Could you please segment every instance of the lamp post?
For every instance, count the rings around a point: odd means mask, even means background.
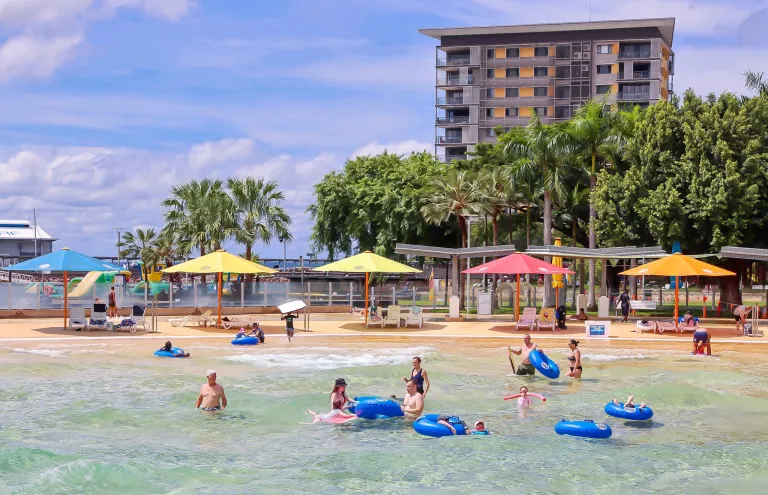
[[[479,215],[466,215],[465,219],[467,223],[467,249],[471,248],[471,224],[473,219],[479,218]],[[467,314],[469,314],[470,308],[471,286],[471,278],[470,274],[467,274],[467,287],[466,304],[466,308]],[[471,268],[471,259],[468,255],[467,260],[467,269]]]
[[[117,236],[117,265],[120,266],[120,258],[121,236],[121,231],[126,229],[122,227],[117,227],[113,229],[116,230]]]

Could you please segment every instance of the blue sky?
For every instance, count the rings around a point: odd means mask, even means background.
[[[62,240],[58,244],[100,255],[114,252],[114,227],[161,227],[161,201],[173,184],[193,178],[251,174],[278,181],[288,196],[287,205],[293,218],[295,240],[288,254],[306,254],[309,223],[303,209],[312,202],[312,185],[326,173],[340,168],[348,157],[388,150],[401,153],[433,147],[434,40],[418,34],[417,28],[588,20],[589,1],[443,0],[438,3],[427,0],[287,0],[279,3],[257,0],[0,0],[0,217],[27,219],[35,207],[40,225]],[[768,0],[707,1],[648,0],[640,1],[592,1],[593,20],[670,16],[677,17],[675,90],[743,92],[742,73],[746,70],[768,70],[768,48],[763,30],[768,23]],[[255,248],[263,256],[282,256],[282,247],[276,244]]]

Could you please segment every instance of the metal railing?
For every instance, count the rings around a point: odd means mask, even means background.
[[[623,101],[651,100],[650,93],[636,93],[622,92],[618,92],[617,95],[618,100]]]
[[[642,50],[620,51],[619,54],[619,59],[640,58],[650,58],[651,56],[650,48],[649,50]]]
[[[462,96],[458,96],[454,97],[437,97],[437,105],[454,105],[469,104],[469,98],[466,99]]]
[[[472,75],[465,77],[437,77],[437,85],[469,85],[474,84],[474,77]]]
[[[631,79],[651,79],[651,78],[655,79],[659,77],[659,72],[645,71],[635,71],[631,73]],[[618,79],[623,80],[630,80],[629,73],[620,72],[618,75]]]
[[[438,125],[451,124],[461,124],[470,122],[469,116],[451,116],[447,117],[437,117],[436,122]]]
[[[469,57],[458,57],[454,58],[437,58],[436,66],[461,66],[470,65],[471,61]]]
[[[439,144],[461,144],[462,142],[462,137],[460,136],[437,136],[436,139],[436,143]]]
[[[468,156],[464,155],[447,155],[445,156],[436,156],[437,160],[443,163],[450,163],[454,160],[466,160]]]

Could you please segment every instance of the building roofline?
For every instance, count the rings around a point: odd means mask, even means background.
[[[484,26],[451,28],[419,29],[419,32],[440,41],[442,37],[453,36],[486,35],[516,33],[532,33],[564,31],[579,31],[603,29],[603,30],[654,27],[658,28],[665,43],[670,47],[672,47],[675,23],[675,18],[658,18],[627,20],[619,20],[533,24],[498,26]]]

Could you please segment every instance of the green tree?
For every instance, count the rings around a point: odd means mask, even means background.
[[[745,84],[747,88],[756,91],[761,96],[768,95],[768,79],[765,78],[764,72],[756,72],[748,71],[744,73],[745,79]]]
[[[145,299],[148,298],[149,290],[149,267],[155,266],[160,259],[156,245],[158,239],[156,231],[151,228],[147,229],[137,228],[135,233],[128,231],[123,233],[122,239],[120,245],[120,256],[124,258],[140,259],[143,276],[145,283]]]

